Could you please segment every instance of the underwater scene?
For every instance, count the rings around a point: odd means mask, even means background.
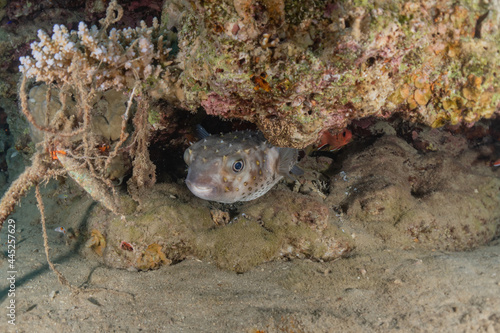
[[[419,1],[337,0],[0,0],[0,332],[489,332],[500,332],[500,0],[423,0]]]

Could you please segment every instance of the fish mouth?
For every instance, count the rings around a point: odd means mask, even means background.
[[[210,199],[211,196],[214,192],[216,187],[207,185],[203,186],[203,185],[196,184],[189,180],[186,180],[185,182],[187,186],[193,194],[200,198],[205,199]]]

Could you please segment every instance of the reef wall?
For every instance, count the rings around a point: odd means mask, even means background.
[[[119,73],[112,67],[105,79],[95,78],[99,91],[111,88],[110,84],[119,83],[119,90],[132,89],[137,78],[146,83],[142,88],[151,98],[193,111],[203,107],[208,114],[228,119],[241,119],[255,123],[273,144],[302,148],[318,140],[325,131],[337,132],[346,127],[352,120],[370,116],[386,118],[398,112],[410,120],[437,127],[447,124],[471,124],[482,118],[488,118],[500,112],[500,90],[498,80],[500,61],[499,1],[390,1],[246,0],[200,1],[174,0],[164,1],[162,9],[157,1],[131,2],[123,0],[124,16],[116,25],[125,26],[143,11],[147,22],[151,21],[151,11],[161,14],[160,27],[154,28],[154,45],[140,48],[139,75],[130,75],[130,67],[121,67]],[[18,36],[13,31],[3,44],[11,64],[13,55],[29,55],[29,45],[18,42],[21,36],[35,38],[34,28],[28,24],[27,32]],[[91,64],[105,56],[91,52],[95,47],[105,48],[115,37],[107,33],[97,33],[83,30],[74,32],[91,34],[96,41],[84,43],[88,51],[81,60]],[[105,6],[98,11],[97,1],[86,1],[79,14],[71,16],[72,27],[76,27],[75,16],[97,24],[96,17],[103,14]],[[126,50],[113,47],[106,48],[112,54],[120,56]],[[70,30],[58,25],[53,32],[62,36]],[[107,64],[121,64],[123,59],[115,58],[104,61],[104,70]],[[151,110],[156,119],[162,110]],[[5,93],[10,94],[14,85],[10,84]],[[129,46],[137,47],[132,39],[127,41]],[[57,22],[56,11],[49,19]],[[42,43],[50,39],[41,33]],[[60,59],[49,59],[49,63],[57,63]],[[7,40],[14,41],[11,48]],[[41,50],[31,50],[33,55]],[[134,31],[123,29],[116,32]]]
[[[175,59],[181,71],[178,84],[183,93],[177,95],[184,107],[195,111],[201,104],[208,114],[230,119],[236,118],[254,122],[273,144],[301,148],[315,142],[325,130],[340,131],[352,120],[368,116],[388,117],[397,111],[412,120],[436,127],[446,124],[473,123],[483,117],[488,118],[500,111],[499,65],[500,59],[499,1],[383,1],[253,0],[195,1],[175,0],[164,2],[162,24],[178,32],[178,53]]]

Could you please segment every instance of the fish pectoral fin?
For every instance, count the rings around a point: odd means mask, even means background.
[[[196,127],[196,131],[199,138],[202,139],[203,139],[210,136],[211,135],[204,127],[199,124]]]
[[[295,177],[296,176],[290,173],[289,172],[286,176],[285,174],[285,178],[289,180],[287,181],[296,182],[299,180]]]
[[[297,181],[299,180],[295,177],[298,176],[302,176],[304,173],[304,171],[300,168],[298,166],[294,165],[290,171],[285,175],[285,177],[292,181]]]
[[[295,164],[297,161],[298,156],[298,152],[296,149],[290,148],[279,148],[279,155],[278,168],[277,173],[283,176],[290,177],[291,177],[290,172],[295,169]]]
[[[290,171],[290,173],[298,176],[302,176],[304,173],[304,172],[301,168],[296,165],[294,165]]]

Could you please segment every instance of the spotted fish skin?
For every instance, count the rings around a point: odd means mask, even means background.
[[[297,161],[298,151],[292,148],[281,148],[273,146],[266,141],[262,133],[253,131],[243,131],[217,135],[210,135],[195,143],[184,152],[184,159],[189,168],[186,183],[191,192],[196,196],[202,199],[224,203],[233,203],[239,201],[248,201],[258,198],[266,193],[280,180],[285,176],[290,176],[290,172]]]

